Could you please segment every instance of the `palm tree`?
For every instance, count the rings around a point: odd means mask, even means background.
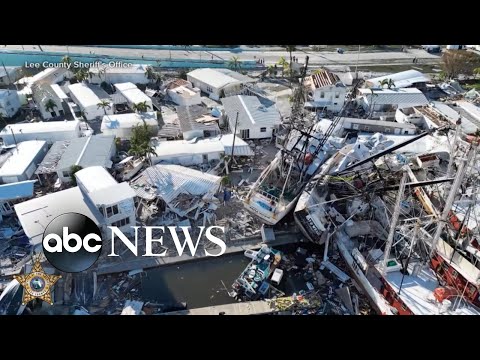
[[[50,112],[54,112],[54,108],[58,107],[56,103],[51,99],[48,99],[45,104],[45,107],[46,111]]]
[[[380,81],[379,84],[382,89],[385,85],[388,85],[388,79],[384,79]]]
[[[241,67],[241,63],[238,56],[232,56],[230,60],[229,61],[229,65],[228,65],[230,69],[235,70],[240,69]]]
[[[145,72],[145,76],[146,74],[147,79],[152,80],[157,80],[157,74],[156,74],[151,66],[147,66]]]
[[[133,105],[133,110],[137,112],[146,112],[152,107],[145,102],[147,101],[145,101]]]
[[[85,111],[81,111],[79,112],[80,120],[82,121],[86,121],[87,119],[86,120],[86,115],[89,113]]]
[[[294,45],[284,45],[285,49],[289,52],[290,60],[290,73],[293,74],[292,67],[293,60],[292,56],[292,52],[296,51],[296,46]]]
[[[72,62],[72,60],[70,56],[66,55],[62,58],[61,62],[65,64],[71,64]]]
[[[383,79],[379,84],[382,89],[385,86],[383,85],[387,85],[388,89],[391,89],[391,87],[395,87],[395,84],[393,80],[389,78],[390,79]]]
[[[105,115],[107,115],[106,108],[111,109],[111,105],[109,101],[105,99],[104,99],[97,103],[97,108],[103,108]]]
[[[147,158],[151,165],[151,160],[150,155],[156,155],[155,148],[150,145],[151,131],[145,121],[144,121],[142,125],[138,125],[133,128],[131,140],[130,144],[131,144],[130,148],[128,152],[131,155]]]
[[[271,76],[275,73],[275,69],[273,65],[269,65],[267,68],[267,72],[269,76]]]
[[[84,82],[89,76],[89,74],[86,69],[80,68],[75,75],[76,79],[80,82]]]
[[[285,67],[288,66],[288,63],[284,57],[283,56],[279,58],[278,65],[282,67],[282,77],[284,76],[285,72]]]

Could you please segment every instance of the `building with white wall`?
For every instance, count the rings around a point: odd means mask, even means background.
[[[219,69],[203,68],[201,69],[197,69],[192,71],[187,74],[187,80],[192,83],[193,87],[198,88],[203,92],[209,95],[212,99],[217,100],[231,93],[240,92],[243,88],[245,84],[255,82],[255,80],[249,77],[228,69]]]
[[[201,93],[200,89],[195,87],[188,81],[181,79],[177,79],[169,83],[166,87],[166,93],[171,100],[178,105],[183,106],[199,105],[202,102],[201,97]]]
[[[25,141],[18,144],[16,149],[12,153],[12,154],[0,168],[0,183],[13,183],[31,179],[38,165],[44,158],[48,150],[48,145],[46,141],[40,141],[33,140],[29,141]]]
[[[151,159],[153,164],[163,163],[174,164],[185,166],[197,165],[202,163],[206,164],[214,160],[220,160],[224,152],[224,145],[217,139],[200,139],[194,142],[190,142],[185,140],[167,141],[158,141],[153,143],[156,155],[152,155]]]
[[[305,107],[308,107],[316,109],[324,109],[336,113],[340,111],[344,105],[346,93],[347,90],[345,85],[341,82],[339,77],[335,74],[325,69],[323,69],[318,72],[306,78],[304,84],[308,89],[311,100],[305,103]]]
[[[380,83],[385,80],[393,80],[395,88],[406,88],[410,87],[421,88],[426,88],[426,84],[431,82],[431,78],[416,70],[409,70],[387,75],[369,79],[368,78],[365,82],[366,87],[373,88],[381,88]]]
[[[218,136],[221,132],[218,123],[218,118],[211,115],[212,111],[202,105],[193,105],[189,106],[177,106],[176,108],[178,116],[179,125],[185,140],[191,140],[194,138],[208,138]]]
[[[73,73],[69,70],[64,68],[48,68],[44,70],[31,77],[23,78],[19,80],[19,83],[24,84],[29,87],[35,84],[50,84],[59,83],[73,77]]]
[[[367,113],[381,112],[386,113],[392,113],[394,117],[395,110],[409,107],[422,106],[426,105],[430,102],[421,91],[415,88],[375,89],[363,88],[358,90],[359,96],[357,100],[359,103]]]
[[[281,123],[281,116],[274,106],[264,107],[256,96],[250,96],[238,95],[222,99],[230,130],[233,134],[235,128],[237,112],[238,118],[236,135],[243,139],[254,139],[271,138],[274,134],[276,129]]]
[[[58,84],[38,84],[31,87],[33,100],[37,105],[43,119],[45,120],[57,117],[64,117],[70,119],[74,119],[68,104],[70,100],[68,96]],[[47,105],[51,99],[55,106],[47,109]]]
[[[150,128],[153,134],[157,134],[159,130],[157,116],[157,112],[146,112],[144,113],[131,113],[123,114],[105,115],[102,120],[101,131],[103,135],[113,135],[116,137],[123,139],[130,139],[133,133],[132,129],[136,126],[146,123]]]
[[[149,108],[147,110],[153,110],[152,102],[150,97],[149,97],[137,87],[134,83],[128,82],[124,83],[119,83],[113,84],[117,91],[116,96],[121,95],[124,101],[123,102],[127,103],[129,107],[133,110],[134,105],[136,104],[145,102]]]
[[[86,120],[93,120],[97,118],[101,118],[105,115],[112,115],[114,110],[113,102],[111,100],[108,94],[99,87],[89,86],[84,83],[77,83],[68,86],[72,100],[76,103],[85,116]],[[110,104],[110,107],[102,108],[97,105],[103,100],[107,100]]]
[[[351,118],[345,117],[340,120],[340,123],[344,129],[349,130],[354,130],[359,132],[382,133],[387,134],[408,135],[412,135],[416,134],[417,130],[416,126],[410,123],[401,123],[394,121],[386,121],[367,119],[355,118]]]
[[[9,118],[14,116],[19,110],[21,106],[20,100],[17,91],[13,90],[5,89],[0,89],[0,114],[5,117]]]
[[[1,66],[0,69],[0,86],[5,85],[13,84],[16,80],[18,80],[19,76],[21,73],[20,69],[22,68],[18,66]]]
[[[104,219],[104,223],[108,226],[113,226],[118,227],[123,233],[132,233],[136,224],[134,199],[136,195],[135,191],[126,182],[118,183],[102,166],[93,166],[79,171],[75,173],[77,184],[80,189],[86,196],[86,201],[91,201],[100,212]]]
[[[116,153],[115,137],[110,135],[95,135],[87,137],[83,137],[71,140],[60,149],[51,147],[60,153],[56,157],[60,157],[54,169],[61,181],[67,183],[71,181],[71,166],[76,165],[82,167],[83,169],[94,166],[101,166],[105,168],[111,168],[113,164],[111,160]]]
[[[105,231],[103,222],[104,222],[103,216],[91,201],[86,201],[86,197],[79,187],[73,187],[66,190],[59,191],[25,201],[15,205],[14,207],[16,214],[23,229],[31,244],[35,246],[41,246],[44,231],[47,225],[55,218],[66,213],[77,213],[85,215],[93,221],[103,231]]]
[[[80,121],[76,120],[68,121],[63,121],[42,122],[26,123],[21,123],[11,124],[5,127],[0,133],[0,138],[5,145],[12,145],[20,142],[32,140],[42,140],[50,144],[56,141],[68,140],[80,137],[81,135]]]
[[[93,84],[101,84],[102,82],[106,82],[110,84],[130,82],[136,84],[146,84],[150,82],[147,76],[146,72],[149,65],[145,64],[127,64],[132,66],[121,67],[117,67],[105,65],[98,67],[93,67],[88,70],[92,75],[90,82]]]

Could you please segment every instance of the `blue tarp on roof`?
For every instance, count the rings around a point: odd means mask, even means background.
[[[0,201],[5,201],[14,199],[31,197],[33,196],[34,184],[37,180],[30,180],[26,181],[19,182],[2,185],[0,185]]]

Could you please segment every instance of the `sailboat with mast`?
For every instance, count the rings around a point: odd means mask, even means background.
[[[338,115],[334,117],[327,129],[323,131],[320,122],[308,121],[300,109],[304,99],[301,86],[294,91],[294,103],[292,107],[292,123],[281,149],[274,159],[262,173],[254,184],[244,200],[244,207],[268,225],[274,225],[293,209],[303,190],[310,180],[320,169],[322,165],[344,145],[345,139],[333,137],[334,132],[342,121],[342,116],[350,105],[356,90],[356,86],[346,100]]]
[[[438,273],[433,262],[439,253],[439,246],[445,248],[446,242],[437,240],[443,229],[439,224],[446,220],[454,195],[448,197],[441,217],[437,217],[435,207],[424,189],[443,186],[454,179],[443,176],[446,172],[422,169],[416,166],[413,157],[399,156],[391,153],[391,148],[363,160],[355,162],[339,173],[326,168],[307,186],[296,208],[295,217],[304,234],[312,241],[325,244],[327,248],[330,242],[334,243],[356,281],[364,291],[379,314],[480,314],[472,298],[466,294],[467,285],[463,286],[446,281]],[[460,185],[464,173],[460,165],[452,185],[450,194],[454,194]]]

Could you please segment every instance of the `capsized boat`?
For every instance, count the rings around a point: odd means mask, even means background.
[[[294,129],[290,132],[283,149],[279,151],[274,159],[262,173],[254,184],[244,200],[244,205],[247,210],[262,220],[265,224],[274,225],[278,222],[293,209],[305,185],[318,170],[322,164],[342,146],[344,139],[330,137],[326,138],[318,123],[307,132]]]

